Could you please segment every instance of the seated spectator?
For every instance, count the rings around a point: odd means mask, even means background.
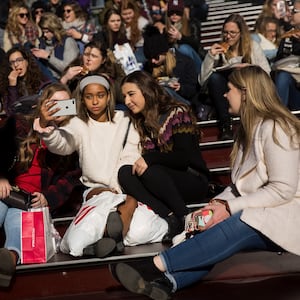
[[[0,48],[4,49],[3,48],[4,46],[3,41],[4,43],[4,31],[7,24],[8,16],[9,14],[10,0],[2,0],[0,3]]]
[[[138,145],[139,141],[138,134],[132,125],[128,116],[122,111],[115,111],[115,102],[110,83],[108,79],[103,75],[88,75],[81,80],[75,97],[78,101],[79,106],[77,116],[72,117],[69,123],[59,127],[50,125],[57,124],[58,120],[53,114],[53,104],[49,104],[47,99],[43,99],[40,111],[40,118],[36,120],[34,128],[41,134],[44,141],[51,151],[56,154],[67,155],[76,151],[79,156],[79,162],[82,169],[81,180],[87,190],[85,194],[97,194],[105,190],[118,193],[122,192],[121,188],[118,181],[117,174],[120,167],[125,164],[132,164],[140,157],[140,153]],[[106,243],[107,239],[101,239],[97,242],[98,256],[105,256],[115,249],[122,241],[124,235],[121,228],[121,235],[113,236],[108,237],[116,240]],[[131,197],[119,206],[124,204],[132,214],[136,207],[131,207],[131,202],[136,200]],[[126,213],[115,216],[122,219],[123,227],[129,228],[126,218]],[[112,249],[107,246],[113,245]],[[63,90],[62,85],[59,90]],[[70,93],[66,96],[70,97]],[[110,225],[108,221],[107,226]]]
[[[224,20],[222,31],[222,39],[220,43],[216,43],[212,45],[210,50],[206,55],[201,68],[201,73],[199,78],[200,84],[203,87],[207,85],[208,94],[216,110],[219,126],[220,133],[219,137],[221,140],[228,139],[232,139],[233,135],[231,117],[228,111],[228,103],[224,96],[227,90],[228,76],[233,69],[237,67],[239,68],[251,64],[259,65],[268,73],[270,73],[270,66],[261,48],[256,42],[252,40],[248,27],[243,17],[237,14],[232,14]],[[220,67],[220,69],[216,71],[216,67]],[[222,46],[223,41],[226,47]]]
[[[63,17],[63,9],[62,0],[48,0],[46,4],[47,6],[46,12],[51,12],[58,16],[61,20]]]
[[[83,54],[72,62],[70,64],[64,72],[63,76],[60,79],[61,82],[68,85],[72,92],[75,91],[79,81],[87,74],[94,75],[106,74],[110,79],[112,83],[112,89],[116,98],[116,102],[117,108],[123,108],[123,99],[120,90],[120,83],[122,79],[125,75],[122,68],[118,63],[113,61],[110,56],[107,52],[106,45],[100,41],[95,40],[85,45]]]
[[[73,38],[77,43],[81,54],[83,51],[84,45],[91,41],[93,39],[93,35],[96,33],[96,29],[93,23],[88,21],[88,17],[87,13],[83,10],[77,1],[74,0],[66,2],[63,6],[63,21],[62,23],[63,27],[66,31],[67,35]]]
[[[299,233],[300,221],[299,217],[300,211],[299,201],[300,187],[299,171],[300,167],[300,121],[281,104],[272,81],[268,74],[258,66],[248,66],[244,68],[234,70],[229,77],[229,89],[226,96],[230,104],[231,112],[240,116],[242,125],[239,130],[238,134],[231,156],[233,161],[232,184],[223,192],[210,201],[204,209],[212,211],[212,216],[200,233],[174,247],[168,249],[156,255],[152,259],[133,265],[122,263],[118,264],[115,269],[118,280],[130,291],[156,300],[171,299],[175,292],[183,289],[203,280],[217,264],[243,251],[269,251],[274,253],[285,250],[300,256],[300,237]],[[194,299],[201,299],[201,287],[197,286],[199,293]],[[155,274],[153,281],[149,280],[148,273]],[[287,299],[285,290],[281,298]],[[231,266],[231,262],[227,261],[228,270]]]
[[[9,151],[15,151],[15,159],[9,169],[5,168],[0,170],[0,226],[4,225],[5,237],[5,241],[4,248],[0,248],[0,287],[8,287],[15,272],[16,265],[20,263],[21,253],[21,230],[20,217],[22,210],[18,208],[11,207],[1,201],[9,196],[14,185],[31,194],[32,198],[31,203],[31,208],[39,208],[48,206],[52,214],[67,201],[74,187],[82,185],[79,180],[80,170],[77,166],[77,161],[76,154],[68,156],[61,156],[50,153],[37,135],[32,129],[34,116],[31,114],[25,116],[21,114],[10,116],[6,122],[10,122],[12,127],[11,131],[16,134],[7,136],[12,142],[12,146],[15,143],[17,149],[10,149]],[[69,94],[55,93],[52,87],[47,87],[47,92],[41,96],[44,97],[57,99],[64,99],[69,98]]]
[[[177,100],[189,105],[193,102],[193,97],[196,95],[198,86],[196,69],[192,60],[188,57],[182,54],[175,48],[169,48],[168,38],[165,34],[161,34],[157,28],[152,25],[148,25],[144,31],[144,54],[148,61],[145,66],[146,71],[152,74],[153,77],[162,84],[169,94]]]
[[[119,11],[113,8],[109,8],[111,9],[107,9],[104,18],[102,26],[102,30],[100,31],[95,35],[94,36],[94,40],[100,40],[100,41],[105,43],[107,48],[113,51],[116,44],[121,45],[130,41],[127,39],[126,33],[125,24],[123,23],[121,15]]]
[[[44,13],[40,21],[40,26],[42,30],[43,35],[40,40],[39,48],[33,48],[32,52],[35,57],[39,59],[40,64],[44,73],[52,77],[53,80],[57,80],[61,77],[62,73],[65,69],[79,54],[79,49],[76,42],[73,38],[68,36],[63,28],[62,24],[60,20],[55,14],[51,13]]]
[[[206,21],[208,14],[209,6],[206,2],[206,0],[184,0],[185,9],[185,13],[188,19],[197,19],[200,21]]]
[[[13,107],[12,107],[15,102],[23,96],[33,96],[37,100],[38,94],[45,85],[50,83],[50,79],[43,75],[33,56],[30,52],[30,50],[27,50],[23,47],[16,47],[9,50],[6,55],[7,62],[3,65],[9,64],[9,69],[2,67],[0,77],[0,90],[3,97],[3,102],[4,110],[8,115],[12,114]]]
[[[279,27],[278,20],[272,17],[265,17],[260,19],[260,21],[256,23],[255,33],[252,34],[252,38],[260,45],[262,49],[270,63],[272,63],[276,57],[281,37],[280,29]]]
[[[286,31],[290,30],[291,28],[290,22],[291,16],[291,8],[285,0],[265,0],[262,10],[259,16],[258,15],[257,24],[259,24],[260,23],[262,18],[267,17],[272,17],[278,20],[279,25],[280,29],[280,34],[282,34]],[[282,3],[283,1],[283,4],[279,4]]]
[[[121,8],[121,4],[122,0],[107,0],[106,2],[105,0],[105,5],[103,9],[99,14],[99,22],[101,25],[104,24],[104,17],[108,9],[113,9],[119,12],[120,14]]]
[[[300,95],[299,82],[297,74],[293,78],[293,74],[287,71],[275,70],[275,75],[274,73],[276,87],[283,104],[290,108],[292,110],[296,110],[300,109]],[[300,33],[296,31],[292,36],[284,38],[281,41],[274,66],[276,66],[276,61],[293,56],[298,56],[300,60]],[[300,0],[295,0],[292,15],[291,25],[296,29],[300,27]],[[299,70],[299,63],[297,61],[298,67],[294,70]],[[287,66],[292,63],[287,62]]]
[[[31,15],[32,19],[35,23],[38,27],[39,25],[40,19],[43,14],[43,13],[47,11],[47,7],[45,3],[43,1],[39,0],[33,2],[31,6]]]
[[[185,204],[191,203],[198,203],[204,201],[208,190],[208,170],[202,157],[199,145],[199,135],[193,114],[187,106],[177,101],[164,91],[154,78],[146,72],[136,71],[125,77],[122,83],[122,91],[125,103],[129,108],[132,121],[140,136],[142,151],[142,156],[132,164],[126,164],[119,169],[119,181],[126,193],[149,206],[158,214],[167,221],[169,228],[162,241],[171,242],[173,237],[183,231],[183,220],[188,211]]]
[[[158,23],[164,24],[165,22],[165,17],[167,9],[167,5],[164,1],[154,0],[148,0],[147,3],[149,11],[151,18],[152,24],[154,24],[157,26]]]
[[[37,27],[34,22],[32,22],[30,13],[28,7],[24,4],[19,3],[11,7],[8,18],[6,27],[4,33],[4,37],[3,46],[6,53],[10,49],[15,46],[25,46],[29,48],[34,47],[38,45],[39,32]]]
[[[199,75],[201,69],[202,60],[199,55],[200,51],[200,26],[198,22],[194,19],[188,20],[184,12],[184,0],[172,0],[168,2],[168,6],[166,24],[166,31],[169,37],[169,40],[171,47],[176,47],[179,52],[191,58],[194,62],[196,69],[196,71]]]
[[[140,15],[138,7],[133,0],[123,0],[121,7],[121,15],[126,28],[126,35],[134,52],[137,62],[143,65],[145,63],[146,59],[144,55],[143,49],[144,41],[143,37],[142,32],[144,28],[149,22],[147,19]]]

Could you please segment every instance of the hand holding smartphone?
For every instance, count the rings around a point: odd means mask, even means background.
[[[52,115],[54,116],[66,116],[75,115],[77,114],[76,107],[76,101],[73,97],[72,99],[62,100],[57,100],[55,106],[52,107],[52,109],[60,108],[58,109],[61,109]]]

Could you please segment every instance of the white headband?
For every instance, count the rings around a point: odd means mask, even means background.
[[[104,77],[98,75],[94,75],[92,76],[88,76],[84,78],[80,81],[80,91],[82,92],[85,87],[89,84],[93,84],[94,83],[99,84],[103,86],[108,90],[110,90],[110,85],[108,80]]]

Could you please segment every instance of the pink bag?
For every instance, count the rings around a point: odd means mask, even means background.
[[[45,208],[30,210],[32,211],[23,211],[21,214],[21,264],[40,263],[44,263],[48,261],[55,253],[55,245],[54,238],[52,232],[52,225],[48,207],[43,207]]]

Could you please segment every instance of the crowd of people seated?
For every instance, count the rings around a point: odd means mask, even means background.
[[[294,128],[295,134],[291,140],[298,140],[299,126],[289,126],[293,119],[287,110],[300,110],[300,0],[288,1],[266,0],[252,33],[241,14],[231,14],[225,18],[220,33],[220,41],[213,44],[207,52],[201,47],[201,23],[207,19],[209,7],[205,0],[145,0],[108,0],[98,16],[91,12],[89,1],[73,0],[2,0],[0,6],[0,93],[2,108],[0,135],[7,138],[10,148],[1,147],[1,155],[8,158],[0,164],[0,226],[4,227],[6,238],[4,247],[0,249],[0,286],[9,286],[20,258],[20,225],[19,221],[20,209],[7,206],[1,199],[8,197],[13,186],[17,185],[33,195],[32,207],[48,207],[54,215],[78,186],[84,202],[101,193],[124,194],[124,203],[117,205],[113,214],[108,214],[104,235],[92,245],[92,254],[101,257],[124,250],[123,241],[139,202],[148,205],[167,225],[167,230],[161,238],[162,242],[171,243],[174,237],[184,230],[184,218],[189,212],[186,204],[206,202],[210,177],[199,144],[201,136],[196,123],[203,118],[197,113],[207,104],[215,110],[221,140],[233,139],[232,116],[239,115],[246,120],[246,137],[239,131],[238,145],[250,151],[253,111],[250,119],[239,109],[233,109],[234,95],[232,81],[239,82],[237,76],[249,76],[241,70],[258,65],[260,70],[254,69],[268,84],[276,96],[278,116],[289,120],[280,124],[283,129]],[[59,100],[76,99],[77,116],[55,116],[59,109],[54,107]],[[258,101],[247,87],[235,86],[242,102],[245,107],[244,92],[257,105]],[[231,208],[225,200],[216,199],[224,209],[223,214],[227,218]],[[54,192],[59,194],[55,202],[52,198]],[[234,158],[241,149],[235,148]],[[246,152],[241,161],[246,164]],[[60,189],[60,184],[65,184],[67,189]],[[116,55],[116,51],[124,53],[121,57]],[[265,107],[261,118],[267,114]],[[267,117],[274,121],[274,114]]]

